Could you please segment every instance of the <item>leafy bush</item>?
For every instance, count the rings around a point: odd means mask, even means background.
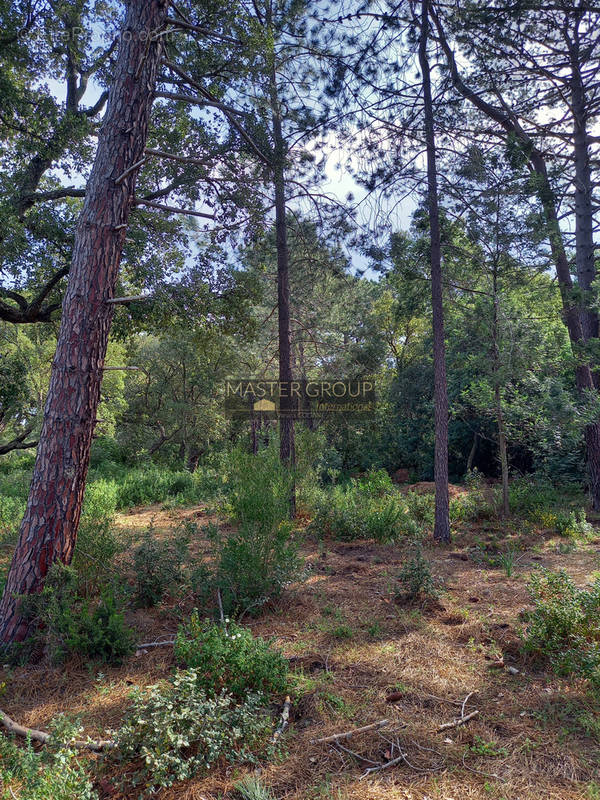
[[[562,512],[557,512],[555,525],[556,531],[559,535],[571,538],[584,538],[594,531],[593,527],[586,519],[586,515],[583,508],[578,511]]]
[[[135,599],[137,604],[142,607],[151,607],[157,605],[163,598],[170,587],[178,586],[182,581],[182,568],[188,554],[190,534],[189,526],[184,525],[175,530],[174,538],[161,541],[156,537],[154,529],[151,524],[145,531],[142,540],[133,553],[133,568],[136,582],[135,591]]]
[[[84,519],[98,520],[113,519],[116,510],[118,495],[118,486],[116,482],[111,480],[100,479],[93,482],[88,482],[85,492],[82,513]]]
[[[71,654],[76,653],[108,663],[120,663],[133,649],[133,634],[125,624],[124,617],[111,590],[107,588],[98,602],[93,608],[78,595],[79,579],[75,569],[56,562],[50,569],[43,590],[37,595],[23,597],[24,612],[35,624],[35,632],[26,646],[30,649],[42,646],[51,661],[59,663]]]
[[[117,501],[117,508],[124,508],[155,503],[161,503],[171,498],[178,497],[181,504],[196,502],[200,499],[197,484],[191,472],[183,471],[171,471],[166,469],[150,468],[141,468],[130,471],[118,486]]]
[[[236,531],[224,533],[214,525],[208,532],[214,548],[216,564],[213,584],[221,593],[224,610],[231,615],[246,613],[256,614],[265,603],[279,596],[286,585],[299,577],[301,566],[297,545],[292,536],[293,525],[289,522],[281,522],[269,529],[257,524],[243,523]]]
[[[113,576],[115,567],[114,562],[115,558],[124,548],[124,543],[118,535],[112,520],[108,518],[100,519],[89,519],[83,518],[80,525],[72,563],[79,576],[79,587],[87,596],[96,593],[110,581]]]
[[[298,576],[300,565],[297,545],[293,537],[293,525],[289,520],[289,502],[293,476],[280,462],[277,451],[270,447],[256,455],[233,451],[228,472],[229,493],[229,511],[234,522],[238,525],[237,530],[225,534],[215,526],[209,526],[207,532],[213,543],[216,569],[214,577],[215,587],[220,589],[226,612],[233,615],[245,612],[256,613],[265,602],[279,595],[286,584]]]
[[[393,486],[386,471],[380,470],[358,480],[352,479],[347,485],[335,485],[312,494],[313,516],[310,528],[320,535],[330,535],[335,538],[348,541],[365,538],[383,542],[394,541],[402,537],[417,538],[422,535],[422,526],[426,519],[426,502],[418,496],[403,497]]]
[[[564,571],[556,572],[541,570],[532,574],[528,588],[535,608],[526,615],[527,625],[524,635],[524,649],[540,659],[548,660],[555,671],[561,675],[575,674],[589,679],[596,688],[600,688],[600,578],[587,590],[579,590]]]
[[[76,751],[66,743],[77,736],[80,732],[78,728],[70,723],[63,717],[57,717],[50,726],[50,732],[57,743],[43,748],[39,753],[35,751],[29,739],[24,748],[16,745],[13,740],[0,735],[0,798],[6,800],[96,800],[97,796],[88,777],[76,757]]]
[[[17,536],[20,524],[25,511],[26,501],[20,498],[0,495],[0,541],[9,541]]]
[[[425,599],[434,599],[439,595],[437,591],[429,563],[425,557],[421,547],[417,547],[414,555],[402,568],[398,575],[398,579],[401,589],[399,596],[410,600]]]
[[[523,515],[534,513],[542,509],[551,509],[559,505],[561,500],[556,488],[549,481],[535,477],[514,479],[509,486],[509,496],[511,512]]]
[[[234,623],[217,624],[201,620],[198,613],[194,611],[188,624],[179,628],[174,650],[176,659],[187,666],[198,670],[198,685],[210,695],[216,694],[224,689],[236,697],[244,697],[249,691],[267,694],[281,694],[286,688],[287,662],[268,640],[253,636],[250,630]]]
[[[136,690],[133,696],[133,705],[116,737],[120,757],[127,760],[141,758],[142,768],[132,776],[134,785],[144,784],[148,790],[171,786],[175,781],[187,779],[201,771],[207,770],[222,756],[232,763],[253,759],[252,751],[263,744],[272,728],[260,695],[250,694],[241,704],[237,704],[231,695],[224,693],[210,697],[199,688],[202,678],[200,670],[188,669],[176,673],[171,682],[155,685],[144,691]]]

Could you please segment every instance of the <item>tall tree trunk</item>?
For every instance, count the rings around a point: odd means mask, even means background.
[[[42,431],[26,510],[0,606],[0,641],[7,643],[23,640],[28,632],[28,621],[22,617],[18,596],[38,592],[52,563],[58,561],[69,563],[75,546],[113,308],[106,300],[113,296],[138,171],[134,169],[120,177],[143,157],[162,42],[155,34],[164,26],[169,0],[129,0],[124,28],[107,110],[99,136],[97,152],[76,234],[68,287],[64,299],[61,325],[46,404]]]
[[[451,542],[449,515],[448,463],[448,407],[446,374],[442,280],[441,247],[437,185],[436,150],[430,69],[427,51],[429,20],[429,0],[422,0],[421,26],[419,48],[419,59],[422,75],[427,161],[428,198],[433,330],[435,430],[435,450],[434,467],[435,489],[435,508],[434,539],[444,542]]]
[[[596,276],[593,231],[594,223],[593,186],[592,180],[587,126],[588,114],[588,104],[580,68],[578,43],[573,41],[569,49],[569,56],[571,63],[571,106],[574,124],[573,139],[573,153],[575,168],[574,195],[575,205],[575,236],[576,242],[575,257],[578,280],[578,285],[582,292],[581,307],[581,315],[583,334],[586,341],[599,336],[598,313],[593,307],[593,282]]]
[[[289,253],[287,235],[287,222],[285,192],[285,176],[286,146],[282,130],[281,112],[277,86],[277,75],[273,65],[270,76],[270,96],[272,119],[273,145],[273,182],[275,197],[275,219],[277,262],[278,316],[279,380],[282,386],[287,388],[280,400],[280,461],[293,469],[295,465],[295,435],[294,404],[290,389],[293,378],[292,361],[290,305],[289,266]],[[290,517],[294,518],[296,506],[295,487],[293,483],[290,495]]]

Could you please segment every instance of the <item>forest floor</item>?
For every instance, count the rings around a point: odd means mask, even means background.
[[[256,634],[273,637],[295,671],[295,696],[282,756],[262,767],[261,778],[278,799],[309,800],[324,798],[359,800],[463,800],[482,797],[497,800],[593,800],[600,797],[600,713],[584,686],[534,669],[520,651],[518,633],[520,612],[529,606],[526,578],[536,566],[565,570],[583,587],[600,567],[600,538],[573,547],[543,531],[511,533],[511,524],[492,521],[457,525],[452,546],[440,547],[426,542],[425,553],[442,590],[439,600],[422,607],[398,601],[397,575],[408,555],[398,546],[368,542],[310,541],[302,545],[308,569],[306,579],[289,587],[279,602],[256,619],[244,619]],[[102,736],[105,730],[118,727],[134,685],[146,686],[168,676],[173,667],[172,647],[160,647],[133,655],[121,668],[90,666],[74,660],[56,669],[31,666],[0,670],[3,709],[22,724],[43,729],[59,711],[80,717],[87,735]],[[163,800],[213,800],[237,797],[232,784],[251,768],[223,766],[211,775],[176,785],[156,795]],[[156,505],[119,515],[118,523],[125,532],[141,531],[152,522],[157,535],[167,536],[183,518],[207,522],[211,516],[200,507],[165,511]],[[130,613],[141,643],[174,635],[180,615],[191,611],[192,599],[184,597],[155,609]],[[363,734],[344,742],[359,758],[327,744],[313,744],[311,740],[384,719],[389,719],[388,727]],[[489,557],[511,537],[518,552],[511,578]],[[406,756],[402,764],[361,779],[366,767],[399,754],[399,746]],[[136,797],[135,790],[121,794],[109,774],[97,787],[102,798]],[[438,732],[439,726],[458,717],[466,695],[470,695],[463,712],[479,711],[467,724]],[[396,702],[385,700],[394,691]]]

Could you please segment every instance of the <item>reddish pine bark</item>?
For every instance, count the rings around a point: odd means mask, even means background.
[[[52,562],[70,563],[75,546],[113,308],[106,300],[113,296],[135,185],[137,168],[118,181],[119,177],[143,157],[161,49],[161,36],[152,40],[152,35],[164,26],[169,0],[129,0],[107,111],[99,136],[98,148],[77,230],[68,287],[64,300],[61,326],[45,410],[43,426],[27,506],[0,607],[0,642],[7,643],[24,640],[30,624],[21,616],[18,595],[39,592]]]

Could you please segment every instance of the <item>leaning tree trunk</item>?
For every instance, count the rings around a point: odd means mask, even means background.
[[[440,230],[437,186],[436,149],[430,71],[427,49],[429,18],[429,0],[423,0],[422,7],[419,55],[422,77],[427,163],[429,224],[433,329],[435,431],[434,477],[435,481],[435,509],[434,540],[450,542],[448,471],[448,407],[445,353]]]
[[[7,643],[24,640],[30,626],[21,613],[19,596],[39,592],[52,562],[70,563],[75,546],[113,308],[107,301],[113,295],[140,161],[144,152],[158,66],[161,53],[161,37],[154,35],[164,26],[169,0],[129,0],[107,111],[100,131],[97,152],[76,234],[68,287],[63,303],[62,319],[44,415],[44,421],[26,510],[0,606],[0,642]]]

